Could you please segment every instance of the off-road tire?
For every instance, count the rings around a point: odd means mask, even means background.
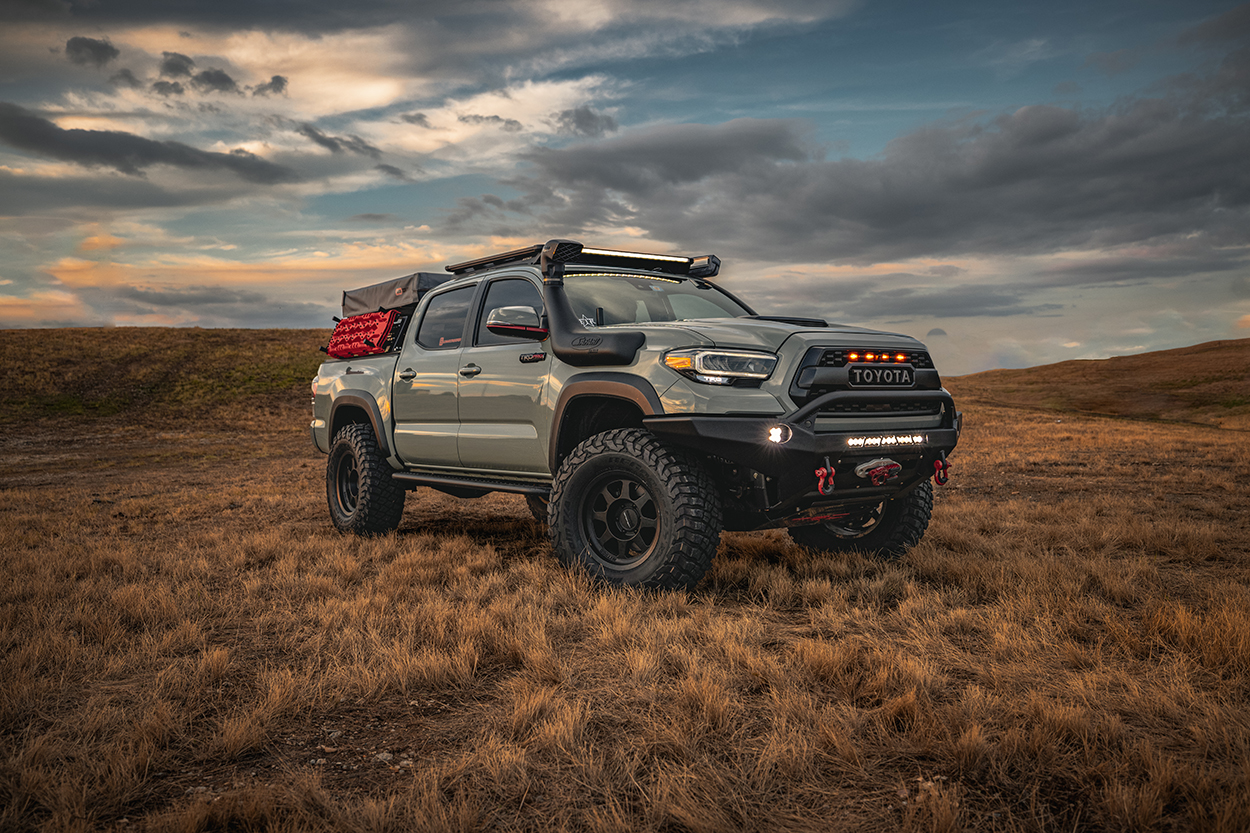
[[[332,443],[327,464],[326,476],[327,498],[332,521],[339,531],[364,536],[382,535],[396,529],[401,521],[406,491],[392,479],[392,470],[382,455],[370,426],[362,424],[351,424],[340,430]]]
[[[583,568],[598,579],[617,585],[664,589],[692,589],[710,568],[722,530],[721,500],[714,483],[697,460],[665,447],[654,435],[642,429],[628,428],[604,432],[581,442],[561,464],[555,478],[551,495],[549,535],[558,558],[566,567]]]
[[[534,520],[539,524],[545,526],[548,524],[549,506],[549,498],[543,495],[527,494],[525,498],[527,505]]]
[[[884,502],[874,509],[879,513],[871,526],[860,528],[855,525],[872,519],[872,514],[827,523],[792,527],[788,529],[791,538],[798,544],[822,551],[870,553],[891,560],[899,558],[920,541],[928,527],[932,512],[933,496],[931,483],[926,479],[905,494]]]

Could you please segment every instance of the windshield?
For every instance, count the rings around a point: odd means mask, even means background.
[[[649,322],[667,322],[691,319],[736,317],[750,314],[750,312],[710,283],[691,279],[659,278],[620,274],[568,274],[565,280],[565,290],[571,305],[581,322],[586,327]]]

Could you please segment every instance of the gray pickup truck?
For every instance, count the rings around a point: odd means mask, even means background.
[[[896,557],[918,542],[930,523],[934,483],[944,483],[962,422],[924,344],[910,337],[809,319],[760,315],[714,282],[721,262],[714,256],[688,257],[597,249],[562,239],[446,267],[449,275],[423,273],[344,293],[344,316],[383,315],[382,328],[365,340],[367,356],[331,351],[312,383],[312,442],[328,456],[326,486],[331,519],[339,531],[382,535],[400,524],[406,491],[424,485],[466,499],[497,491],[522,494],[548,531],[558,559],[614,584],[667,588],[692,588],[710,567],[722,531],[785,527],[796,542],[818,550],[858,550]]]

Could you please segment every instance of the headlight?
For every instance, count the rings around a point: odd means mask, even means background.
[[[774,354],[757,352],[707,349],[688,349],[669,352],[665,355],[664,362],[667,366],[688,377],[702,383],[722,385],[731,385],[735,379],[768,379],[779,360]]]

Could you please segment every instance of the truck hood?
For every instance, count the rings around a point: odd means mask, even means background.
[[[657,322],[628,325],[631,329],[655,333],[670,341],[678,332],[689,339],[689,346],[710,346],[778,352],[787,341],[793,338],[807,346],[846,344],[856,346],[904,347],[910,348],[923,347],[917,340],[909,336],[847,325],[833,324],[824,328],[810,328],[776,321],[743,318],[739,319],[698,319],[673,322]]]

